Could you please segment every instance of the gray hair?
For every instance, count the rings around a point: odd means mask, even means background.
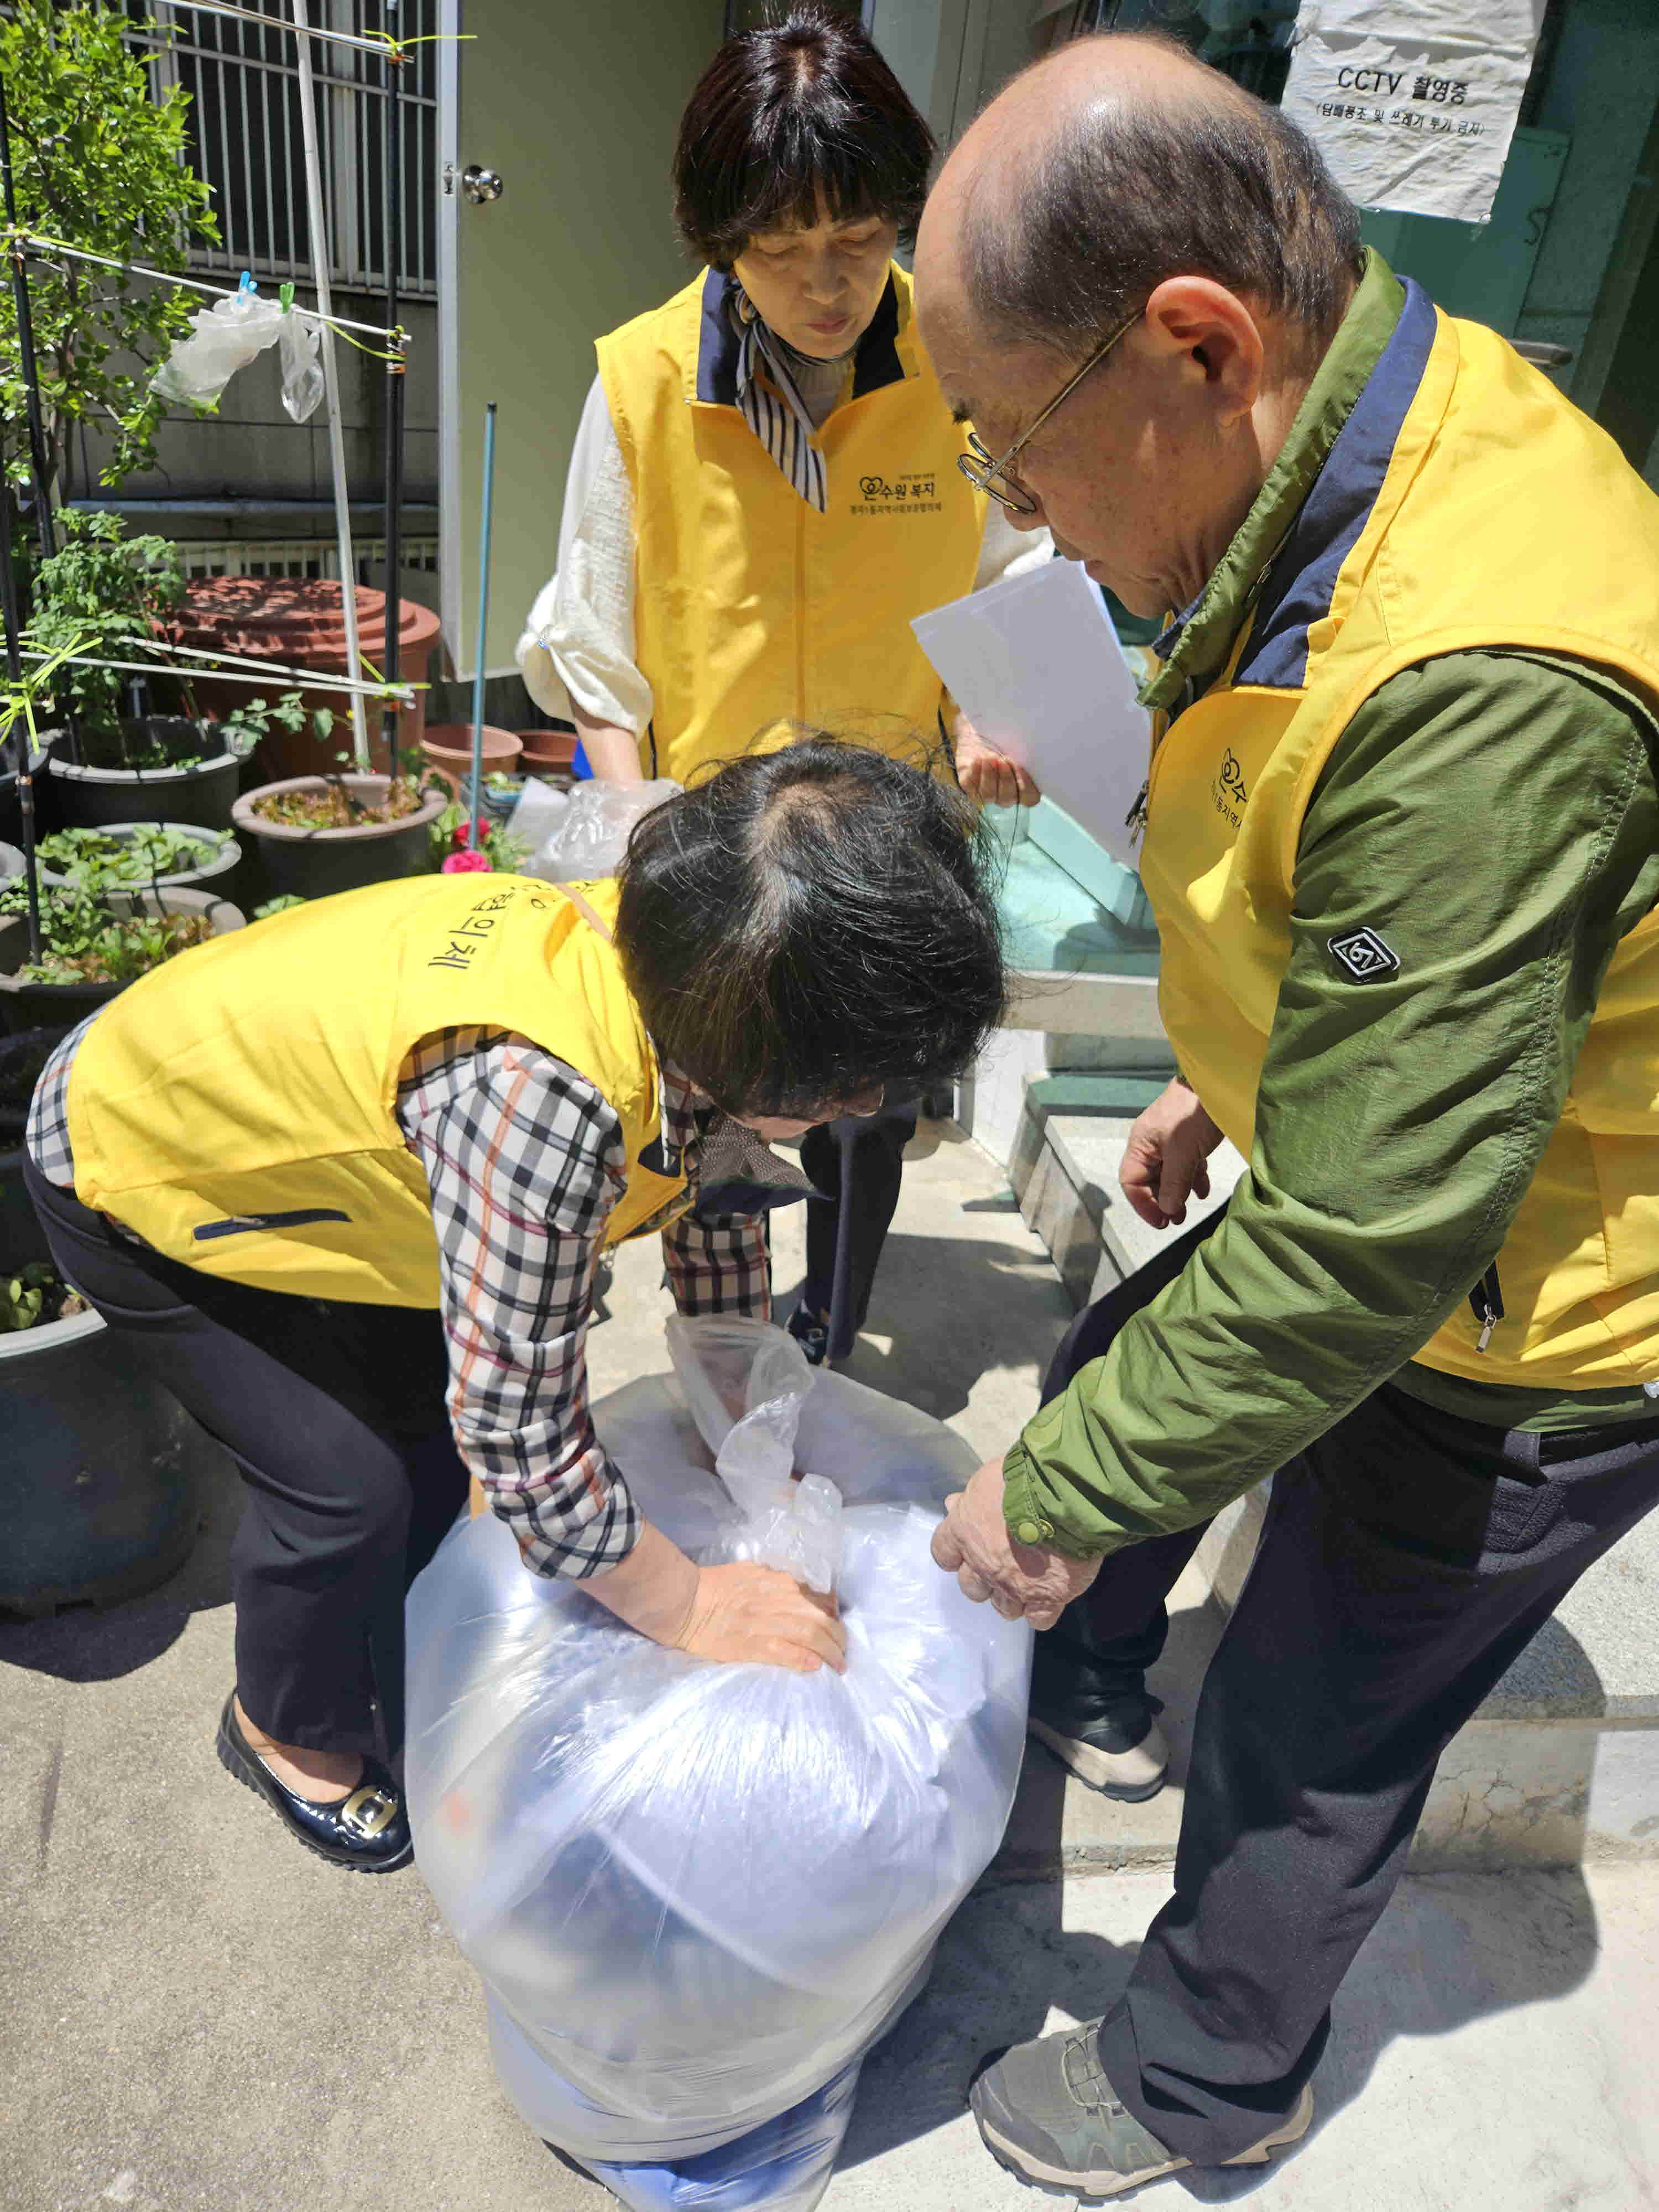
[[[1304,333],[1310,350],[1323,350],[1343,316],[1361,260],[1358,210],[1335,184],[1311,139],[1281,112],[1216,75],[1213,99],[1181,94],[1134,106],[1115,97],[1090,102],[1066,118],[1042,148],[1022,159],[1018,196],[975,190],[967,211],[966,258],[973,309],[1002,338],[1043,343],[1070,358],[1135,313],[1160,283],[1176,275],[1203,275],[1284,316]]]

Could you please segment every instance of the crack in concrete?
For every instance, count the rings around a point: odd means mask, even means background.
[[[51,1837],[54,1823],[63,1766],[63,1742],[61,1735],[54,1745],[44,1784],[37,1838],[37,1876],[44,1877],[46,1871]]]

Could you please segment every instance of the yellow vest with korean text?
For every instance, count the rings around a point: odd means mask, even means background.
[[[1659,698],[1659,504],[1607,436],[1486,327],[1446,317],[1410,285],[1402,317],[1334,447],[1219,681],[1156,734],[1142,872],[1161,934],[1160,1010],[1182,1068],[1229,1138],[1249,1157],[1261,1070],[1287,962],[1301,824],[1321,769],[1358,708],[1395,674],[1430,657],[1474,648],[1528,649],[1599,665],[1642,694]],[[1659,908],[1621,940],[1607,971],[1565,1108],[1496,1261],[1504,1314],[1482,1353],[1468,1308],[1453,1316],[1415,1357],[1431,1368],[1492,1384],[1595,1389],[1659,1378]]]
[[[589,1079],[620,1117],[629,1164],[628,1185],[606,1220],[606,1243],[640,1233],[681,1209],[686,1182],[660,1150],[658,1063],[612,945],[559,890],[529,878],[471,872],[386,884],[308,903],[179,955],[123,992],[94,1021],[71,1064],[67,1113],[79,1199],[125,1224],[167,1255],[213,1276],[297,1295],[419,1308],[439,1304],[437,1249],[425,1176],[394,1116],[400,1067],[420,1039],[447,1029],[481,1025],[523,1034]],[[611,882],[574,887],[608,931],[614,922],[617,887]]]
[[[638,318],[598,342],[599,370],[633,493],[635,535],[635,660],[653,689],[653,723],[641,748],[647,770],[687,781],[705,764],[738,756],[766,726],[805,720],[908,761],[936,757],[942,685],[908,627],[911,619],[973,589],[984,525],[985,501],[956,466],[965,444],[914,331],[909,278],[895,265],[884,301],[856,352],[852,394],[830,415],[813,440],[825,458],[829,501],[823,515],[800,498],[734,404],[738,340],[729,324],[727,280],[708,270],[661,307]],[[787,727],[768,735],[768,745],[787,742]]]

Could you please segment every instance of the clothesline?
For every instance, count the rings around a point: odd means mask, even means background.
[[[228,665],[213,670],[214,680],[255,685],[270,684],[273,677],[280,677],[291,689],[353,695],[395,701],[402,706],[413,707],[415,691],[430,688],[424,684],[400,683],[394,684],[366,682],[344,676],[321,674],[314,671],[270,667],[250,672]],[[55,660],[59,666],[78,666],[153,676],[159,672],[185,674],[190,672],[169,668],[166,661],[127,661],[77,653],[56,655],[22,647],[21,658],[37,661]]]
[[[114,258],[70,246],[67,242],[21,227],[0,233],[8,245],[20,244],[26,249],[33,247],[128,274],[142,276],[215,297],[234,299],[239,296],[239,288],[219,285],[134,262]],[[398,350],[396,356],[389,353],[374,355],[376,358],[392,359],[405,354],[410,335],[400,326],[374,325],[322,313],[295,303],[290,311],[308,321],[334,329],[356,344],[349,333],[357,331],[388,341]]]
[[[284,665],[263,656],[251,656],[216,649],[191,647],[166,637],[154,637],[140,641],[136,649],[183,656],[190,659],[212,662],[215,665],[246,669],[280,677],[289,672]],[[374,667],[364,657],[363,665]],[[98,641],[94,639],[88,639],[88,643]]]
[[[229,0],[163,0],[163,4],[254,24],[264,29],[285,30],[297,34],[300,27],[291,21],[229,3]],[[404,60],[405,43],[386,33],[358,34],[310,26],[306,35],[326,43],[341,45],[400,63]]]

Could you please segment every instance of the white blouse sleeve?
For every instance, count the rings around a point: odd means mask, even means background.
[[[557,571],[537,598],[515,655],[533,701],[544,711],[562,720],[573,720],[573,703],[592,720],[640,732],[650,723],[654,706],[650,684],[635,664],[634,519],[632,492],[601,383],[596,376],[585,404],[568,465],[559,539]]]
[[[988,497],[986,521],[973,589],[976,591],[1009,577],[1022,575],[1040,567],[1054,557],[1054,542],[1047,529],[1033,532],[1021,531],[1011,523],[1000,502]]]

